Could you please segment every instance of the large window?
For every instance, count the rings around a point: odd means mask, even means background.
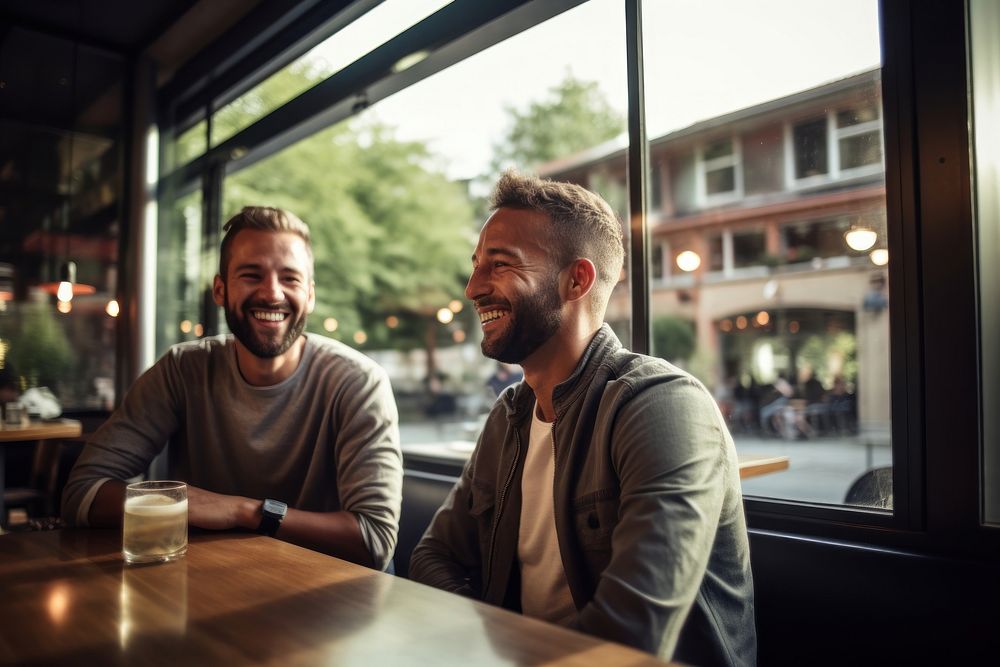
[[[887,247],[881,140],[880,54],[875,0],[842,3],[781,3],[764,9],[751,3],[646,3],[643,8],[646,117],[652,153],[660,164],[671,165],[662,188],[681,204],[651,220],[651,238],[676,250],[670,271],[688,276],[688,281],[652,282],[650,309],[654,352],[684,366],[709,386],[727,419],[741,457],[787,457],[789,469],[744,479],[745,494],[814,503],[892,508],[891,494],[861,494],[855,482],[867,476],[883,482],[891,477],[888,285],[885,266],[892,249]],[[657,331],[673,331],[674,341],[688,328],[690,346],[668,346]],[[683,65],[689,52],[719,55],[701,58],[696,69]],[[694,179],[688,178],[691,145],[694,149]],[[693,199],[701,208],[685,205]]]
[[[124,62],[113,54],[19,27],[5,26],[2,51],[4,64],[0,95],[0,390],[8,401],[33,388],[48,387],[66,412],[112,409],[115,399],[118,299],[119,238],[124,222],[122,200],[122,120],[121,87],[125,71]],[[45,52],[44,67],[36,58]]]
[[[317,305],[306,326],[309,333],[335,338],[370,355],[388,371],[400,410],[403,451],[458,460],[468,456],[485,415],[500,389],[522,377],[519,369],[483,357],[479,349],[480,323],[464,294],[472,250],[488,211],[485,198],[501,171],[508,167],[544,174],[561,164],[575,164],[580,182],[600,192],[625,219],[628,212],[624,153],[626,104],[624,14],[618,0],[600,0],[572,9],[417,82],[247,167],[230,167],[223,180],[218,225],[245,204],[284,206],[298,215],[312,228],[316,267]],[[164,210],[171,223],[161,227],[159,333],[162,345],[225,329],[225,324],[208,301],[207,292],[217,259],[217,229],[204,229],[200,184]],[[336,71],[335,66],[287,66],[217,113],[212,122],[231,133],[249,125],[287,98],[287,91],[307,91]],[[324,63],[354,49],[355,34],[336,33],[308,54],[313,62]],[[609,312],[609,320],[628,344],[631,311],[626,298]],[[596,170],[587,168],[587,153],[600,144],[619,155]],[[196,133],[179,136],[176,153],[191,156],[205,146]],[[213,134],[212,145],[226,136]],[[618,292],[628,294],[627,280]]]
[[[607,316],[628,345],[675,361],[702,379],[730,422],[741,457],[786,456],[790,468],[743,481],[752,514],[843,519],[845,503],[873,511],[849,514],[862,523],[921,528],[920,504],[942,466],[925,464],[923,453],[936,451],[919,406],[938,389],[926,380],[924,339],[941,342],[943,286],[959,282],[935,253],[945,236],[925,205],[955,183],[935,178],[968,162],[938,149],[951,135],[927,109],[928,95],[963,77],[928,76],[930,43],[911,59],[895,57],[911,46],[902,18],[928,13],[907,3],[866,1],[759,4],[715,1],[700,3],[642,3],[645,124],[632,124],[631,136],[649,141],[648,238],[629,238],[629,250],[643,250],[650,264],[628,275],[649,280],[649,310],[625,279],[614,292]],[[406,446],[442,447],[461,460],[496,385],[519,373],[483,359],[477,347],[478,330],[462,294],[470,247],[486,214],[483,199],[498,171],[510,165],[598,189],[625,219],[638,179],[624,125],[627,111],[625,10],[633,4],[609,1],[504,3],[496,16],[484,17],[495,4],[460,1],[445,5],[402,39],[391,37],[379,50],[420,42],[420,62],[399,70],[362,51],[384,41],[394,28],[354,53],[335,35],[312,55],[329,60],[324,47],[345,52],[343,64],[299,66],[289,57],[272,79],[255,79],[235,105],[225,90],[207,107],[203,125],[181,126],[174,154],[190,164],[161,211],[159,346],[225,328],[205,293],[214,266],[220,222],[239,205],[265,202],[289,207],[317,228],[319,303],[310,330],[359,347],[388,368],[400,399]],[[879,13],[888,16],[886,53],[894,58],[881,69]],[[223,127],[247,147],[222,154]],[[982,259],[981,286],[993,264]],[[370,77],[351,89],[355,71]],[[424,251],[436,262],[418,262],[413,256]],[[866,486],[890,493],[858,495]],[[406,236],[416,227],[426,239]]]
[[[156,284],[157,302],[156,312],[155,351],[157,356],[163,354],[170,345],[200,337],[205,334],[203,308],[208,306],[212,279],[217,270],[211,260],[214,256],[204,252],[203,205],[201,189],[170,200],[170,205],[161,210],[158,243]]]
[[[1000,87],[997,76],[1000,71],[1000,41],[994,28],[1000,21],[1000,6],[987,0],[974,0],[969,3],[971,32],[971,66],[973,93],[974,204],[979,236],[979,278],[980,300],[982,403],[983,412],[982,489],[983,518],[987,524],[1000,525],[1000,417],[994,408],[1000,399],[1000,352],[994,342],[1000,334],[1000,224],[1000,125],[995,121],[1000,115]]]

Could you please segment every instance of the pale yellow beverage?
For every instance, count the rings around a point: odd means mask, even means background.
[[[135,495],[127,493],[124,508],[123,537],[123,554],[128,563],[141,563],[172,560],[183,555],[187,549],[188,534],[187,499],[169,491],[159,492],[151,489],[146,493]]]

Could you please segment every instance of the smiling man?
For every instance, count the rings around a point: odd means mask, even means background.
[[[504,390],[489,417],[462,475],[411,556],[410,575],[419,581],[690,664],[755,664],[756,644],[749,551],[734,444],[712,399],[702,384],[668,362],[626,351],[602,318],[623,266],[622,227],[607,203],[581,187],[507,173],[499,180],[491,201],[494,212],[481,231],[466,292],[482,320],[482,353],[498,361],[521,364],[525,381]]]
[[[176,345],[133,384],[121,406],[87,444],[68,481],[63,498],[63,519],[80,525],[109,526],[121,523],[125,481],[142,473],[167,442],[170,477],[189,483],[189,525],[209,529],[249,529],[381,569],[388,564],[396,544],[402,481],[397,412],[386,373],[367,357],[335,341],[303,331],[316,302],[309,228],[293,214],[276,208],[246,207],[225,225],[219,272],[213,283],[213,299],[223,310],[231,333]]]

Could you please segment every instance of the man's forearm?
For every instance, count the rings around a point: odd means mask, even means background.
[[[365,544],[357,516],[347,511],[328,512],[324,513],[289,509],[276,535],[280,539],[370,567],[374,566],[372,556]],[[259,509],[257,515],[259,521]]]
[[[108,480],[101,485],[91,504],[88,515],[88,524],[92,527],[116,527],[121,525],[124,508],[124,501],[126,484],[118,480]]]
[[[289,508],[276,535],[279,539],[368,566],[373,566],[373,558],[364,542],[357,517],[349,511],[313,512]],[[252,531],[257,529],[262,519],[262,500],[216,493],[189,484],[188,489],[189,512],[188,517],[190,526],[211,530],[224,530],[238,528]]]

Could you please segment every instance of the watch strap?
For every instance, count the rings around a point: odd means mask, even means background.
[[[262,519],[256,531],[260,534],[273,537],[277,532],[284,517],[287,510],[287,505],[282,502],[269,499],[265,499],[262,505]]]

